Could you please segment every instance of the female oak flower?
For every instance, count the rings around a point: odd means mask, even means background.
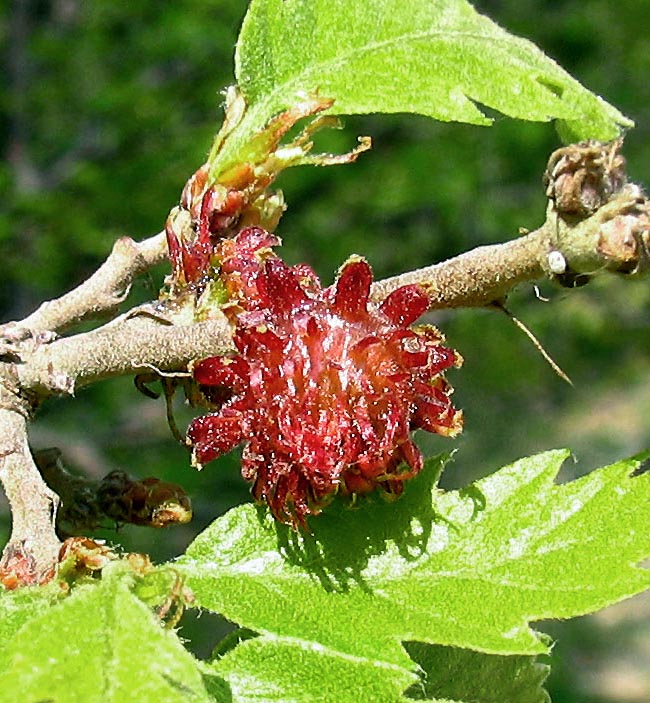
[[[306,267],[288,267],[281,259],[269,255],[258,260],[256,272],[249,265],[239,287],[255,294],[238,300],[234,341],[239,355],[209,358],[194,364],[193,375],[209,397],[225,400],[216,412],[193,420],[188,430],[195,464],[200,466],[244,442],[242,473],[252,483],[255,498],[266,502],[277,519],[293,525],[304,524],[306,515],[317,513],[334,493],[364,493],[379,487],[391,494],[400,495],[404,482],[422,469],[423,457],[409,435],[417,428],[445,435],[456,435],[462,428],[462,414],[450,404],[450,388],[440,373],[462,361],[455,352],[442,346],[442,336],[431,326],[408,328],[427,308],[428,298],[419,286],[405,286],[395,291],[378,307],[368,301],[373,276],[367,262],[355,258],[344,264],[334,285],[323,290],[314,272]],[[245,242],[261,235],[257,228],[237,235]]]

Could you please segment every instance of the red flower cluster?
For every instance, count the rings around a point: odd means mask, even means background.
[[[417,428],[445,435],[456,435],[462,428],[462,413],[454,409],[449,398],[451,390],[440,373],[461,362],[459,355],[443,346],[439,332],[431,326],[408,328],[428,307],[427,295],[419,286],[405,286],[395,291],[379,307],[368,301],[373,276],[367,262],[355,258],[344,265],[334,285],[324,290],[312,270],[304,266],[291,268],[268,251],[277,240],[260,228],[249,228],[225,244],[221,252],[224,281],[234,299],[236,356],[207,358],[193,366],[194,377],[207,394],[222,403],[216,412],[193,420],[188,431],[195,464],[200,466],[244,442],[242,473],[252,483],[255,498],[266,502],[277,519],[295,525],[304,523],[306,515],[317,513],[334,493],[364,493],[379,487],[391,494],[401,494],[404,482],[422,469],[423,458],[409,434]]]

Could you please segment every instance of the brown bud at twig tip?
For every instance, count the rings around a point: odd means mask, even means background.
[[[101,514],[119,523],[123,523],[160,528],[189,522],[193,518],[190,500],[181,487],[176,484],[162,481],[154,477],[149,477],[142,480],[134,480],[122,471],[113,471],[103,479],[97,491],[97,501]]]
[[[188,523],[192,518],[192,509],[190,500],[180,485],[151,477],[140,479],[133,478],[123,471],[113,471],[99,481],[71,474],[64,466],[59,449],[51,448],[34,453],[34,458],[43,476],[50,486],[61,497],[61,506],[58,512],[58,527],[67,534],[73,534],[105,525],[107,520],[115,524],[131,524],[159,528]]]
[[[603,143],[591,140],[572,145],[556,150],[550,157],[544,179],[546,194],[554,203],[556,212],[565,218],[582,220],[591,215],[623,187],[627,180],[624,157],[619,154],[622,143],[622,138],[608,143]]]
[[[648,247],[650,242],[650,213],[648,213],[647,206],[639,213],[631,214],[622,214],[604,223],[601,228],[598,243],[598,252],[608,260],[608,269],[625,274],[636,274],[646,271],[650,266],[650,259]]]

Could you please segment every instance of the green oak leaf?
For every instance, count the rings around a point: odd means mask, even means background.
[[[46,586],[39,586],[23,588],[11,591],[0,590],[0,671],[8,666],[13,650],[13,639],[17,632],[28,622],[47,613],[52,606],[61,599],[63,594],[59,585],[54,582]]]
[[[420,681],[408,689],[405,694],[408,700],[430,701],[449,700],[462,703],[550,703],[550,698],[543,686],[549,672],[549,666],[538,663],[533,657],[491,655],[458,648],[414,642],[409,642],[404,645],[412,659],[418,664]]]
[[[417,679],[409,669],[388,664],[383,661],[351,656],[319,646],[316,642],[267,636],[248,639],[214,662],[208,669],[228,682],[234,703],[312,703],[323,701],[341,703],[397,703],[405,701],[401,692]]]
[[[105,568],[101,581],[75,587],[72,594],[46,610],[37,607],[30,618],[25,612],[15,620],[23,621],[7,643],[0,671],[0,703],[13,703],[17,700],[54,703],[159,703],[163,701],[171,703],[229,701],[226,687],[219,698],[213,692],[220,690],[215,677],[204,677],[197,662],[184,648],[175,633],[165,629],[151,611],[132,591],[136,579],[118,563]],[[26,597],[20,605],[24,611],[29,604]]]
[[[298,103],[306,94],[335,99],[332,114],[416,113],[442,120],[484,125],[492,123],[482,105],[517,119],[543,121],[557,118],[563,122],[563,133],[574,139],[585,138],[610,139],[618,136],[621,128],[634,124],[602,99],[587,90],[528,40],[515,37],[478,12],[465,0],[371,0],[252,0],[238,39],[235,61],[235,77],[249,107],[241,123],[233,132],[216,161],[223,165],[234,162],[238,151],[272,116]]]
[[[644,527],[650,504],[650,478],[647,474],[631,477],[641,458],[622,461],[567,484],[557,485],[553,482],[568,452],[552,451],[516,462],[463,491],[443,493],[434,484],[442,459],[427,462],[427,469],[414,480],[400,500],[389,504],[376,497],[362,501],[357,510],[336,503],[310,522],[311,534],[297,533],[275,522],[264,508],[242,505],[217,520],[195,540],[175,566],[185,574],[199,606],[221,613],[242,626],[268,636],[298,639],[347,655],[407,668],[413,665],[400,642],[412,640],[453,646],[502,655],[531,655],[548,652],[547,641],[528,627],[535,620],[576,616],[598,609],[649,588],[650,572],[635,565],[650,554],[650,532]]]
[[[243,703],[263,700],[269,703],[331,701],[342,703],[408,701],[420,700],[433,702],[482,703],[549,703],[549,696],[542,687],[550,667],[537,663],[533,657],[489,655],[473,651],[414,642],[405,643],[406,650],[418,666],[417,677],[410,671],[381,662],[347,656],[302,640],[289,640],[272,636],[256,637],[253,632],[240,630],[225,638],[226,646],[206,669],[229,682],[233,703]]]

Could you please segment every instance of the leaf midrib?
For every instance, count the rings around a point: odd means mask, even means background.
[[[496,45],[499,51],[504,51],[502,46],[525,40],[513,36],[498,37],[470,32],[461,32],[457,30],[444,31],[438,30],[430,31],[424,32],[413,32],[380,41],[374,41],[361,47],[354,47],[327,60],[310,64],[307,69],[293,75],[287,80],[278,85],[264,98],[260,102],[250,104],[251,109],[256,111],[269,105],[274,109],[277,97],[287,92],[309,89],[304,85],[304,81],[313,75],[326,70],[330,71],[352,59],[356,59],[364,54],[369,53],[404,42],[431,39],[440,43],[450,40],[459,41],[463,39],[469,39],[490,44]],[[522,69],[528,68],[537,69],[535,65],[513,54],[512,59]],[[265,109],[263,114],[269,114],[269,110]],[[552,90],[548,89],[549,94],[553,95]],[[562,72],[558,65],[556,69]],[[245,88],[240,86],[245,93]]]

